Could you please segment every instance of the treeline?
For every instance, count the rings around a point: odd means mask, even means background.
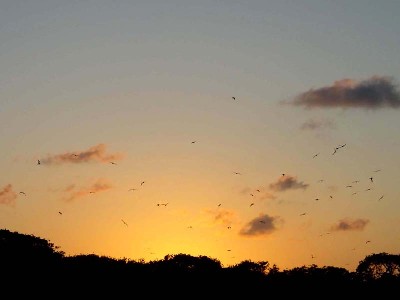
[[[9,288],[15,296],[19,294],[50,296],[49,294],[40,294],[46,290],[55,291],[63,296],[84,295],[93,297],[111,295],[113,299],[119,295],[141,296],[141,298],[149,299],[160,295],[182,297],[188,299],[211,295],[247,297],[259,295],[295,295],[311,298],[324,298],[334,296],[370,296],[399,295],[400,287],[400,255],[396,254],[380,253],[368,255],[358,265],[354,273],[340,267],[311,265],[281,270],[275,265],[270,265],[268,261],[256,261],[246,260],[234,265],[224,267],[219,260],[205,256],[193,256],[185,254],[167,255],[162,259],[146,262],[142,260],[119,259],[91,254],[68,256],[50,241],[34,236],[2,229],[0,233],[0,271],[3,276],[1,282],[3,294]]]

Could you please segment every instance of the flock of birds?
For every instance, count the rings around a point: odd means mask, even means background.
[[[347,144],[341,144],[333,148],[332,155],[337,155],[338,151],[344,148]],[[359,180],[355,180],[350,184],[345,187],[348,188],[352,188],[354,184],[359,183]],[[162,206],[167,207],[168,203],[157,203],[156,206]],[[312,155],[313,159],[317,158],[320,154],[319,152]],[[128,227],[128,223],[123,219],[121,219],[122,224]],[[242,175],[242,173],[238,171],[234,171],[233,174],[236,175]],[[372,184],[375,181],[372,176],[368,178]],[[138,190],[137,188],[131,188],[127,190],[131,192]],[[255,202],[251,202],[248,207],[253,207],[255,204]],[[306,216],[307,214],[306,212],[302,212],[299,216]],[[37,161],[37,165],[41,165],[42,163],[39,158]],[[198,140],[192,140],[190,144],[195,144]],[[117,163],[113,161],[108,162],[113,165],[117,165]],[[250,197],[255,197],[255,193],[250,193]],[[379,201],[383,199],[385,195],[383,195],[377,200]],[[267,223],[263,220],[259,220],[260,223],[265,224]],[[318,183],[322,183],[324,180],[319,178]],[[145,183],[145,181],[140,182],[140,186],[143,186]],[[260,189],[256,189],[255,192],[261,193]],[[21,191],[20,194],[26,196],[25,192]],[[287,175],[283,172],[281,175],[283,177]],[[373,188],[368,188],[364,191],[369,191]],[[378,169],[373,172],[379,172],[382,170]],[[359,192],[353,192],[352,196],[355,195]],[[236,100],[236,97],[232,96],[232,100]],[[58,211],[59,215],[62,215],[62,211]],[[369,239],[365,243],[367,244],[371,242]],[[227,226],[228,230],[232,228],[231,226]],[[312,253],[311,258],[316,258]],[[329,195],[330,198],[333,199],[333,195]],[[319,198],[315,198],[315,201],[319,201]],[[220,203],[216,206],[220,207],[222,204]],[[193,228],[191,225],[186,228]],[[71,154],[75,156],[80,156],[75,154]],[[226,250],[231,252],[231,249]],[[95,193],[91,191],[90,193]]]

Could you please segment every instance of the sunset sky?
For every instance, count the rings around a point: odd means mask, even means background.
[[[170,254],[203,255],[218,259],[225,267],[245,260],[266,261],[283,269],[313,264],[342,267],[353,270],[366,255],[383,252],[400,254],[400,51],[400,1],[324,1],[312,0],[290,1],[100,1],[7,1],[0,3],[0,167],[0,228],[48,239],[68,255],[94,254],[120,258],[155,260]]]

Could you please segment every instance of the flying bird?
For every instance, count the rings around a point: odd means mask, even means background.
[[[240,172],[234,172],[234,174],[238,175],[242,175],[241,174]]]
[[[320,154],[318,153],[316,154],[314,154],[313,157],[314,158],[318,156]]]
[[[260,192],[260,190],[258,189],[255,191]]]
[[[373,181],[373,177],[371,177],[369,178],[372,183]]]
[[[109,162],[114,165],[118,165],[114,162],[113,161]]]
[[[382,198],[383,200],[384,195],[383,195],[378,199],[379,202]]]
[[[190,142],[193,144],[197,142],[195,141]]]
[[[59,211],[58,213],[61,215],[62,215],[62,212]]]
[[[260,220],[259,222],[265,224],[265,221],[264,220]]]
[[[134,188],[132,188],[127,191],[133,191],[137,189]]]
[[[236,100],[236,97],[232,96],[232,99],[235,100]]]
[[[367,239],[366,244],[371,242],[372,241],[368,240]]]
[[[124,224],[125,225],[128,227],[128,225],[122,218],[121,220]]]
[[[231,226],[227,226],[227,229],[231,229]]]
[[[219,208],[221,205],[221,203],[219,203],[218,206]]]
[[[37,160],[37,165],[40,165],[41,163],[41,161],[39,160]]]
[[[305,211],[304,213],[301,213],[300,216],[305,216],[306,215]]]
[[[251,203],[250,206],[251,207],[255,204],[253,203]]]
[[[26,197],[26,193],[22,191],[18,193],[25,195]]]
[[[146,181],[142,181],[140,185],[143,185],[145,182]]]

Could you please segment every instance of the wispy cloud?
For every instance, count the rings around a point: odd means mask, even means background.
[[[313,130],[330,129],[334,129],[335,127],[335,125],[333,121],[328,119],[321,119],[317,120],[313,119],[310,119],[301,124],[300,129],[303,130]]]
[[[353,220],[349,219],[343,219],[336,222],[338,223],[331,226],[331,230],[336,231],[343,231],[356,230],[360,231],[364,229],[365,227],[369,222],[369,220],[367,219],[357,219]]]
[[[99,144],[94,146],[93,146],[86,150],[81,151],[67,152],[59,154],[52,155],[48,154],[46,158],[40,159],[42,165],[43,164],[48,165],[68,163],[84,163],[96,161],[98,162],[107,163],[122,159],[123,155],[120,153],[106,154],[106,144]]]
[[[309,184],[306,184],[302,182],[298,181],[296,177],[289,175],[284,175],[279,178],[276,182],[270,184],[269,187],[271,190],[279,192],[288,190],[293,189],[304,189],[308,188]]]
[[[237,216],[235,212],[231,210],[225,209],[208,209],[204,211],[208,214],[207,215],[212,217],[213,224],[214,223],[221,224],[225,226],[229,226],[237,222]]]
[[[283,220],[279,217],[273,217],[266,214],[260,214],[260,215],[249,222],[240,230],[239,234],[247,236],[255,236],[271,234],[279,228],[276,227],[283,223]]]
[[[323,108],[353,108],[376,109],[387,107],[392,108],[400,108],[400,93],[392,77],[382,76],[374,76],[370,78],[362,80],[344,79],[334,82],[332,86],[327,86],[316,89],[312,89],[298,95],[292,100],[285,102],[291,104],[308,108],[322,107]]]
[[[85,187],[78,187],[75,185],[71,185],[67,186],[63,191],[69,195],[63,200],[70,202],[79,198],[85,197],[99,192],[103,192],[108,190],[112,188],[112,186],[107,180],[103,179],[98,179],[97,181],[90,185]]]
[[[8,184],[0,190],[0,204],[15,206],[16,201],[17,197],[17,193],[13,191],[12,185],[10,184]]]

